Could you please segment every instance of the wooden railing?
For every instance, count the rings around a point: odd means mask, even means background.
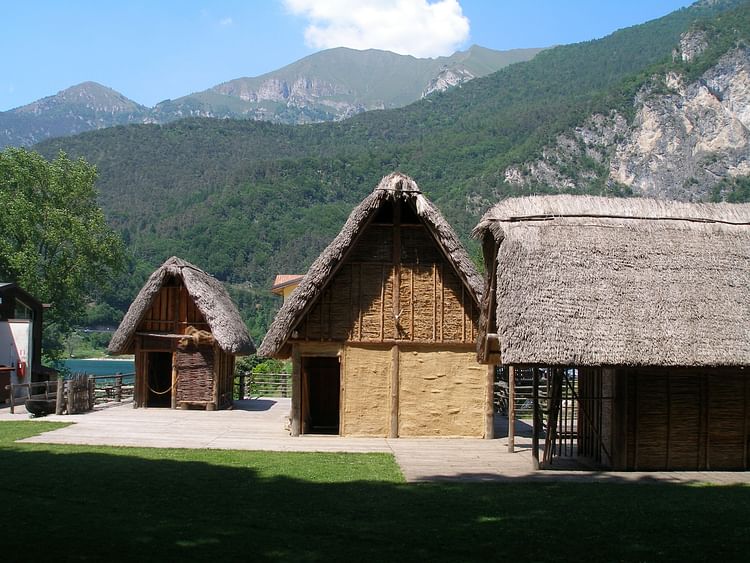
[[[10,391],[9,401],[11,414],[15,414],[15,407],[20,404],[24,404],[27,399],[55,401],[55,414],[62,414],[64,410],[69,414],[91,410],[95,404],[110,402],[121,402],[125,399],[132,398],[135,374],[132,373],[96,376],[76,373],[71,378],[29,383],[17,383],[6,385],[5,389]],[[16,393],[24,389],[26,393]]]
[[[291,397],[291,375],[283,373],[239,373],[235,378],[235,390],[234,397],[237,399],[242,399],[262,397]]]

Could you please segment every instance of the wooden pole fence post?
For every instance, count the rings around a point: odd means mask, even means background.
[[[60,376],[57,380],[56,397],[56,404],[55,415],[61,415],[63,410],[64,392],[64,379]]]
[[[122,376],[118,371],[115,378],[115,402],[122,402]]]

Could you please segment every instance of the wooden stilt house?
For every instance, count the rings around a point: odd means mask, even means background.
[[[111,354],[134,354],[136,374],[134,396],[134,407],[200,407],[210,410],[226,408],[232,405],[233,379],[235,356],[255,353],[255,348],[236,307],[220,282],[195,266],[173,256],[152,274],[132,304],[112,339],[108,349]]]
[[[535,437],[540,435],[542,418],[547,418],[542,466],[565,454],[568,437],[576,440],[571,454],[598,465],[620,470],[707,469],[747,469],[750,462],[750,204],[695,204],[637,199],[614,199],[562,195],[505,200],[488,211],[474,232],[482,240],[488,273],[480,323],[479,360],[506,366],[512,379],[519,371],[531,372],[535,385]]]
[[[318,258],[280,310],[259,349],[259,355],[293,359],[292,434],[326,432],[344,435],[389,436],[492,436],[492,379],[485,368],[477,363],[473,349],[476,337],[481,279],[453,230],[410,177],[396,173],[384,177],[375,190],[354,209],[340,233]]]

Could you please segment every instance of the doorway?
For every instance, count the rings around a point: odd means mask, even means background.
[[[334,434],[339,434],[340,404],[340,365],[338,357],[308,357],[303,359],[303,391],[302,396],[303,422],[303,433]]]
[[[147,407],[171,407],[172,391],[172,354],[168,352],[153,352],[149,354],[147,381]]]

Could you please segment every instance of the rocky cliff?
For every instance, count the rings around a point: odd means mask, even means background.
[[[634,100],[632,118],[621,111],[592,115],[578,127],[558,137],[555,143],[545,148],[540,158],[504,170],[504,181],[532,191],[552,189],[556,191],[613,191],[645,196],[686,200],[717,198],[729,179],[743,178],[750,175],[750,47],[740,46],[729,51],[697,79],[687,82],[683,74],[673,70],[654,77],[641,88]],[[672,56],[677,60],[692,62],[706,49],[705,36],[696,33],[685,35]]]

